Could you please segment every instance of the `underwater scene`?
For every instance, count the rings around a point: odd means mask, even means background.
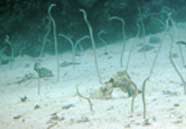
[[[186,129],[186,0],[46,0],[1,0],[0,3],[0,129]]]

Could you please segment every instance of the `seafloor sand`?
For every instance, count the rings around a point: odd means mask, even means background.
[[[186,97],[183,93],[183,86],[179,78],[170,64],[168,57],[168,53],[170,42],[169,38],[162,34],[159,34],[163,43],[162,49],[152,76],[150,80],[147,84],[146,95],[147,93],[147,117],[149,120],[150,125],[145,125],[143,118],[143,111],[141,95],[138,96],[135,102],[135,111],[132,115],[130,112],[130,102],[131,98],[128,98],[127,95],[116,89],[113,94],[113,99],[107,100],[92,99],[94,112],[90,112],[88,102],[76,96],[76,87],[77,85],[83,95],[88,96],[90,92],[94,91],[101,86],[98,82],[94,65],[93,53],[90,49],[81,54],[81,56],[75,58],[81,65],[76,65],[74,70],[72,66],[65,67],[61,67],[61,79],[59,83],[56,82],[56,77],[45,80],[41,80],[41,93],[39,97],[37,94],[37,85],[38,83],[36,79],[29,80],[20,84],[16,83],[19,80],[27,73],[32,73],[37,74],[33,70],[33,64],[37,59],[25,56],[26,57],[18,57],[12,65],[1,65],[0,67],[0,129],[186,129]],[[143,81],[148,75],[152,62],[153,58],[156,54],[158,45],[155,45],[156,49],[146,53],[146,58],[143,53],[136,52],[142,40],[136,39],[130,39],[127,43],[127,51],[124,63],[130,48],[131,44],[134,44],[132,56],[128,71],[133,81],[137,84],[140,89]],[[117,43],[108,46],[109,55],[104,55],[104,48],[98,48],[97,51],[101,74],[104,81],[108,80],[111,76],[121,69],[119,64],[119,60],[121,47],[121,43]],[[56,69],[55,57],[51,56],[47,56],[42,59],[42,65],[50,69],[55,73]],[[174,51],[178,54],[178,58],[173,58],[178,65],[180,70],[186,79],[186,69],[183,69],[178,48],[175,44]],[[186,30],[184,26],[179,30],[177,40],[186,40]],[[67,52],[60,56],[60,62],[67,61],[71,61],[71,53]],[[20,98],[25,96],[28,98],[26,102],[21,102]],[[185,48],[183,45],[184,55],[186,56]]]

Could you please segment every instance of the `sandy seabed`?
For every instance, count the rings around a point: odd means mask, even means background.
[[[143,115],[143,107],[141,97],[141,95],[138,95],[135,101],[135,110],[133,114],[131,114],[130,109],[131,98],[128,98],[127,95],[116,89],[113,94],[113,98],[108,100],[92,99],[94,112],[90,112],[88,102],[76,95],[76,88],[78,85],[80,92],[87,97],[93,91],[102,86],[98,81],[95,68],[93,53],[91,49],[89,49],[80,54],[80,56],[76,56],[76,61],[80,63],[79,65],[63,67],[60,68],[61,73],[59,82],[56,81],[56,76],[46,79],[40,79],[41,91],[40,95],[37,94],[38,79],[31,79],[21,83],[16,83],[27,74],[30,73],[36,74],[33,69],[33,65],[38,59],[26,56],[16,58],[12,65],[10,64],[0,66],[0,129],[186,129],[186,98],[183,92],[183,85],[170,63],[168,56],[169,53],[170,39],[162,33],[155,35],[159,36],[162,42],[162,47],[153,74],[146,87],[147,112],[148,124],[144,122]],[[143,80],[148,76],[153,59],[158,49],[158,44],[152,45],[156,48],[147,52],[138,52],[140,45],[143,41],[142,39],[132,38],[127,41],[127,47],[124,59],[124,63],[125,65],[131,46],[133,49],[131,59],[129,65],[128,71],[132,79],[137,85],[139,89],[141,89]],[[125,68],[120,68],[119,57],[120,59],[121,42],[108,45],[108,55],[105,54],[105,47],[101,47],[97,49],[100,71],[103,81],[107,81],[115,73],[124,69]],[[47,55],[41,59],[41,65],[52,70],[55,76],[56,74],[56,62],[54,56]],[[183,76],[186,80],[186,69],[183,67],[178,46],[175,44],[174,49],[175,61]],[[185,31],[185,27],[180,27],[175,41],[180,40],[186,41]],[[59,55],[61,63],[65,61],[70,62],[72,57],[71,51]],[[186,56],[186,47],[183,45],[183,55]],[[146,37],[147,44],[149,38],[151,35]],[[26,100],[20,100],[26,98]]]

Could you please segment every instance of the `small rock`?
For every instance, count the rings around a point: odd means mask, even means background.
[[[18,116],[14,116],[13,119],[19,119],[23,116],[20,115],[16,115]]]
[[[40,108],[40,107],[37,103],[34,107],[34,110],[36,110]]]
[[[179,57],[177,53],[172,53],[171,57],[172,56],[174,58],[178,58]]]
[[[56,114],[58,113],[52,113],[50,118],[48,122],[46,123],[54,123],[58,121],[62,121],[66,119],[62,116],[61,117]]]
[[[149,43],[154,44],[158,44],[162,41],[161,40],[158,36],[153,36],[149,37]]]
[[[182,67],[186,68],[186,64]]]
[[[132,114],[127,117],[132,118],[133,118],[133,115]]]
[[[132,125],[129,124],[125,125],[125,128],[130,128],[131,126]]]
[[[28,100],[27,96],[23,96],[25,97],[21,97],[20,100],[22,102],[26,102]]]
[[[108,55],[108,52],[104,52],[104,55]]]
[[[139,48],[141,49],[138,49],[138,52],[146,52],[150,51],[154,49],[154,47],[149,45],[145,45]]]
[[[135,125],[139,126],[141,124],[138,122],[136,122]]]
[[[80,123],[89,122],[89,121],[88,117],[84,116],[82,116],[78,121],[77,119],[77,123]]]
[[[176,120],[172,123],[177,124],[183,123],[183,120]]]
[[[181,106],[177,103],[173,105],[175,106],[173,107],[177,107]]]
[[[70,121],[72,123],[80,123],[89,122],[90,121],[88,117],[84,116],[79,117],[81,118],[71,118]]]
[[[134,119],[129,122],[131,123],[135,123],[135,120]]]
[[[149,119],[145,119],[144,121],[144,125],[147,126],[151,125],[151,122],[150,124]]]
[[[107,111],[113,110],[114,108],[114,106],[110,106],[112,107],[107,108]]]
[[[157,121],[157,120],[155,116],[151,119],[155,122]]]
[[[76,105],[70,104],[62,106],[62,109],[66,110],[71,108],[75,106]]]

